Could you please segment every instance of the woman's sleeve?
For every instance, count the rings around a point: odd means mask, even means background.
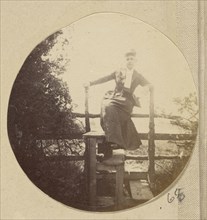
[[[139,85],[144,86],[148,85],[151,83],[140,74],[137,74],[138,80]]]
[[[98,79],[94,81],[90,82],[90,86],[91,86],[104,83],[113,79],[115,79],[115,72],[111,73],[111,74]]]

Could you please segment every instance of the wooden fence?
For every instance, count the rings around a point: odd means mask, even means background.
[[[159,115],[154,113],[154,93],[153,89],[150,89],[150,97],[149,110],[149,114],[132,114],[131,117],[134,118],[149,118],[149,133],[139,133],[141,140],[148,140],[148,156],[126,156],[126,160],[148,160],[149,162],[148,172],[147,174],[151,183],[154,183],[155,173],[155,160],[167,160],[178,159],[181,157],[174,155],[163,155],[155,156],[155,140],[175,140],[179,141],[184,140],[193,140],[196,138],[196,134],[179,134],[159,133],[155,133],[155,124],[154,119],[156,118],[177,119],[181,118],[177,116],[167,116]],[[85,113],[73,113],[75,117],[80,118],[85,118],[85,124],[86,132],[90,131],[90,118],[99,118],[100,114],[89,114],[88,95],[88,88],[85,91]],[[61,135],[55,138],[49,135],[48,136],[44,134],[44,137],[38,137],[39,140],[52,139],[82,139],[82,134],[78,134],[70,136],[71,135]],[[48,157],[49,160],[65,160],[76,161],[85,160],[85,156],[77,155],[79,156],[65,156],[56,156]],[[136,178],[136,172],[133,176]]]

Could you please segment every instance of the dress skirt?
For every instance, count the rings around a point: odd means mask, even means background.
[[[131,113],[134,105],[132,99],[131,95],[125,92],[120,93],[116,93],[113,91],[108,91],[105,95],[102,101],[101,110],[101,126],[105,133],[106,137],[106,141],[108,142],[117,144],[120,148],[122,148],[130,150],[134,150],[138,148],[142,144],[138,133],[132,120],[131,119]]]

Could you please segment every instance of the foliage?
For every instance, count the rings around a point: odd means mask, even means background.
[[[70,134],[74,127],[77,128],[71,113],[72,108],[71,99],[68,86],[59,76],[65,71],[65,67],[69,61],[68,59],[62,56],[59,56],[54,59],[49,59],[50,52],[61,36],[62,32],[60,31],[50,36],[38,45],[35,48],[27,58],[20,71],[14,83],[9,102],[8,121],[8,127],[10,139],[14,139],[15,136],[20,136],[22,145],[28,145],[32,138],[39,135],[50,134],[54,136],[61,134]],[[61,47],[63,48],[69,43],[67,39],[61,39],[62,41]],[[10,143],[13,145],[16,143]]]
[[[179,159],[168,161],[165,160],[156,162],[156,175],[155,184],[156,188],[154,193],[157,195],[165,189],[178,177],[185,167],[192,152],[192,150],[195,144],[195,139],[191,140],[177,141],[168,141],[168,146],[170,151],[172,151],[172,148],[170,148],[170,145],[175,144],[177,145]],[[177,106],[180,116],[175,118],[171,120],[171,124],[175,125],[183,129],[186,133],[195,134],[197,133],[198,121],[198,107],[197,98],[195,93],[190,93],[189,95],[183,98],[174,98],[174,102]],[[166,116],[166,114],[163,115]]]
[[[43,151],[34,169],[26,170],[27,174],[32,181],[43,191],[53,198],[65,204],[78,208],[84,209],[84,205],[86,205],[87,196],[85,180],[84,171],[83,173],[84,165],[84,161],[71,161],[67,158],[62,156],[71,155],[69,156],[77,155],[77,151],[79,151],[78,155],[81,155],[84,147],[82,141],[74,140],[46,140],[44,141],[38,141],[37,146],[39,149]],[[74,145],[69,144],[72,141]]]
[[[175,98],[174,101],[175,103],[178,107],[178,111],[181,115],[181,117],[171,121],[171,123],[178,126],[191,133],[195,133],[197,132],[198,122],[198,106],[196,93],[190,93],[190,94],[182,99],[180,98]]]
[[[60,78],[62,73],[66,71],[66,65],[71,61],[60,53],[55,54],[53,50],[57,44],[61,53],[70,42],[62,37],[62,32],[60,31],[50,36],[38,45],[35,48],[27,58],[19,72],[13,86],[9,101],[8,114],[8,133],[10,141],[16,157],[20,165],[29,178],[42,190],[52,197],[66,204],[71,204],[71,201],[79,200],[83,201],[86,198],[83,168],[83,161],[73,162],[68,161],[65,156],[78,155],[83,154],[85,149],[82,142],[75,140],[70,140],[76,135],[84,132],[82,124],[72,114],[72,101],[67,84]],[[56,140],[63,135],[68,137],[68,140]],[[74,203],[74,207],[79,205]]]

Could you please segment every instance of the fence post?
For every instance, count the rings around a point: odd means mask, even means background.
[[[151,188],[154,188],[155,176],[155,165],[154,161],[155,153],[155,144],[154,140],[155,136],[154,121],[154,91],[153,87],[150,87],[150,97],[149,114],[149,125],[148,142],[148,147],[149,165],[149,170],[148,168],[149,176],[149,180]]]
[[[89,182],[90,165],[90,157],[89,159],[90,153],[89,155],[90,146],[89,146],[90,144],[88,139],[85,139],[85,151],[84,156],[85,158],[84,169],[86,184],[86,192],[89,192],[90,180]],[[88,101],[89,95],[89,87],[85,87],[85,128],[86,132],[88,132],[90,131],[90,127],[89,110],[89,105]],[[89,203],[91,202],[89,201],[88,201]],[[89,194],[88,197],[89,199]]]
[[[89,87],[85,87],[85,122],[86,132],[89,132],[90,130],[89,111],[88,99],[89,95]]]

